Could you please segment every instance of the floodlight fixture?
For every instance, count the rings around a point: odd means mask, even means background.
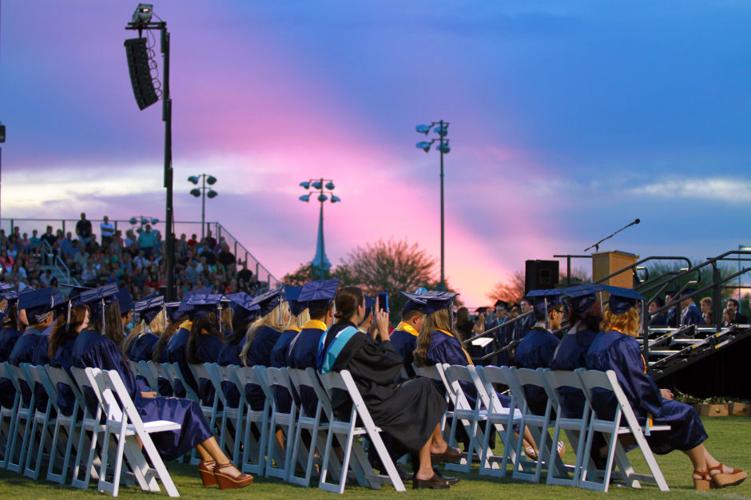
[[[331,203],[336,203],[341,202],[341,198],[340,198],[337,196],[332,194],[331,197]]]
[[[328,196],[324,194],[320,194],[318,197],[318,201],[323,203],[324,202],[328,200]]]
[[[416,131],[419,133],[425,134],[426,135],[430,132],[432,125],[422,124],[418,124],[416,127]]]
[[[309,202],[310,198],[310,194],[307,194],[299,196],[299,200],[305,202]]]
[[[136,217],[132,217],[129,219],[129,223],[133,225],[137,224],[138,220]]]
[[[197,185],[199,182],[200,178],[201,177],[193,175],[195,176],[190,176],[188,177],[188,181],[195,185]]]
[[[447,141],[446,142],[442,142],[435,148],[436,150],[442,152],[440,153],[448,154],[450,151],[450,147]]]
[[[334,185],[333,181],[328,181],[325,186],[327,190],[333,190],[335,189],[335,185]]]
[[[303,181],[299,183],[299,187],[300,186],[307,190],[308,189],[310,188],[310,181]]]
[[[202,192],[202,190],[198,188],[195,188],[190,191],[190,194],[195,197],[200,197]]]
[[[143,26],[147,24],[151,21],[153,14],[153,4],[139,3],[133,14],[132,19],[132,23],[136,26]]]
[[[206,183],[210,185],[214,185],[217,181],[217,178],[213,176],[209,175],[206,178]]]
[[[416,144],[417,148],[421,149],[426,153],[428,153],[433,142],[431,141],[421,141]]]
[[[318,190],[322,189],[322,181],[318,180],[311,183],[311,184],[313,188]]]
[[[211,189],[209,189],[206,196],[210,199],[212,199],[219,195],[218,194],[217,192]]]

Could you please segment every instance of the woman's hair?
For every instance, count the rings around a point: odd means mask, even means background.
[[[170,322],[163,332],[159,337],[159,339],[155,345],[151,360],[158,363],[160,362],[162,353],[166,347],[171,336],[179,329],[181,324],[187,319],[183,316],[175,321]]]
[[[418,336],[414,353],[414,357],[415,363],[419,366],[425,366],[428,364],[427,359],[427,353],[430,343],[431,332],[435,330],[442,330],[450,332],[456,336],[451,324],[451,317],[448,309],[442,309],[429,314],[427,314],[421,330]]]
[[[4,327],[18,328],[18,315],[17,302],[12,303],[14,304],[9,304],[6,310],[6,314],[3,323]]]
[[[266,326],[280,332],[284,331],[289,321],[290,315],[289,306],[286,301],[283,301],[266,315],[259,318],[251,324],[247,331],[245,343],[241,351],[240,358],[244,365],[247,366],[247,355],[249,350],[258,330],[262,327]]]
[[[118,302],[116,301],[104,306],[104,311],[99,313],[95,320],[93,328],[97,331],[113,341],[119,348],[123,349],[124,331]]]
[[[167,317],[163,308],[148,324],[148,330],[160,338],[167,327]],[[146,329],[147,325],[145,320],[141,319],[138,324],[135,325],[123,342],[123,351],[127,352],[134,341],[139,338],[142,334],[146,333]]]
[[[231,307],[225,306],[221,311],[220,318],[221,330],[223,333],[223,335],[227,335],[233,331],[233,315]]]
[[[77,330],[84,322],[87,311],[86,305],[80,305],[71,308],[70,313],[70,321],[66,323],[67,319],[67,312],[59,316],[53,329],[50,335],[48,346],[48,355],[50,359],[53,358],[59,347],[68,341],[74,339],[78,334]]]
[[[597,300],[583,313],[578,312],[575,307],[569,307],[569,325],[574,326],[577,322],[581,321],[586,328],[591,331],[599,331],[600,325],[602,321],[602,309],[599,300]]]
[[[353,286],[349,286],[340,289],[337,293],[335,299],[335,317],[338,323],[346,321],[351,321],[356,312],[358,307],[364,304],[364,296],[362,291],[359,287]]]
[[[469,311],[466,307],[462,307],[457,310],[456,323],[457,321],[457,323],[470,321],[469,316]]]
[[[624,313],[620,314],[616,314],[610,311],[609,308],[606,308],[601,327],[603,331],[609,331],[614,330],[633,337],[638,336],[640,328],[640,314],[638,308],[633,307]]]
[[[310,320],[310,316],[307,308],[301,312],[297,315],[291,315],[286,329],[294,328],[298,329],[302,329],[305,324]]]
[[[209,312],[207,315],[197,318],[193,321],[191,330],[187,341],[186,350],[186,361],[192,364],[206,362],[203,360],[199,359],[197,354],[198,346],[198,339],[200,335],[207,335],[219,337],[221,341],[222,335],[219,326],[219,316],[214,312]]]

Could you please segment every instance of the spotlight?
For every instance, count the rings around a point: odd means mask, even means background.
[[[310,196],[310,194],[307,194],[299,196],[299,200],[305,202],[309,202]]]
[[[195,188],[190,191],[190,194],[195,197],[200,197],[201,195],[201,191],[199,188]]]
[[[416,144],[416,147],[421,149],[427,153],[431,150],[430,149],[432,142],[426,141],[421,141]]]
[[[338,196],[332,194],[331,198],[331,202],[333,203],[337,203],[342,201],[341,200]]]
[[[443,142],[436,146],[436,150],[441,152],[442,153],[446,154],[450,152],[450,147],[448,143],[447,142]]]
[[[209,175],[206,179],[207,184],[212,185],[216,183],[217,182],[217,178],[213,176]]]
[[[299,183],[300,186],[307,190],[308,189],[310,188],[310,182],[308,181],[304,181]]]
[[[129,223],[133,225],[137,224],[138,220],[136,217],[132,217],[129,219]]]
[[[153,4],[139,3],[133,14],[132,23],[137,26],[142,26],[147,24],[151,21],[153,13]]]
[[[197,185],[199,181],[199,177],[197,176],[190,176],[189,178],[188,176],[188,181],[194,184],[195,185]]]
[[[335,189],[335,185],[334,185],[333,181],[330,181],[326,183],[325,187],[329,190],[333,190]]]
[[[320,181],[315,181],[312,183],[312,187],[315,189],[320,190],[322,187],[322,182]]]
[[[159,223],[159,219],[157,218],[153,218],[152,216],[151,220],[151,224],[157,224]]]
[[[427,135],[430,131],[431,129],[431,125],[421,124],[420,124],[416,126],[416,131],[423,134]]]
[[[324,202],[328,200],[328,196],[324,194],[320,194],[318,197],[318,201],[320,202]]]
[[[448,123],[442,122],[444,123],[439,124],[435,129],[435,131],[439,136],[444,137],[446,136],[448,132],[447,127],[448,129]]]
[[[208,198],[211,199],[215,198],[218,194],[216,191],[209,189],[207,195]]]

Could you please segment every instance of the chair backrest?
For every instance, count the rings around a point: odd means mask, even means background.
[[[274,387],[280,387],[286,389],[292,393],[292,387],[286,367],[267,367],[266,372],[267,382],[269,386]]]
[[[158,371],[153,361],[148,361],[142,360],[137,363],[137,371],[135,372],[143,377],[154,391],[158,391]]]
[[[274,402],[274,392],[270,383],[269,384],[268,376],[267,367],[261,365],[257,365],[252,367],[255,375],[256,384],[260,387],[269,403]]]
[[[48,401],[56,411],[60,412],[60,409],[58,405],[58,390],[57,386],[50,378],[48,374],[48,369],[53,368],[48,365],[43,365],[39,366],[35,366],[29,367],[35,372],[34,376],[35,376],[34,380],[38,382],[44,389],[48,397]]]
[[[108,385],[106,372],[98,368],[94,368],[88,367],[84,371],[91,385],[95,386],[100,396],[100,403],[107,419],[121,422],[123,418],[123,412],[113,391]],[[130,397],[126,390],[126,396],[129,401]]]
[[[506,377],[507,383],[518,407],[523,413],[527,413],[528,407],[523,386],[518,377],[519,369],[512,367],[507,367]]]
[[[613,370],[609,370],[605,372],[594,370],[579,369],[575,371],[579,377],[582,385],[586,401],[592,409],[594,415],[596,412],[596,405],[593,404],[595,397],[595,390],[611,392],[615,396],[617,404],[614,420],[619,422],[622,412],[630,413],[627,417],[635,423],[636,419],[630,404],[621,387]],[[602,418],[602,415],[597,415],[598,418]]]
[[[506,366],[474,366],[473,368],[484,388],[485,393],[489,399],[490,404],[489,409],[495,413],[504,413],[513,410],[517,414],[519,410],[516,407],[516,399],[513,393],[510,394],[510,401],[508,407],[504,405],[498,396],[495,385],[499,385],[509,387],[508,381],[510,368]]]
[[[301,394],[301,388],[306,387],[312,390],[316,394],[318,405],[324,412],[327,416],[331,414],[331,403],[328,395],[321,385],[314,368],[309,367],[304,370],[289,368],[287,370],[288,375],[297,394]],[[315,417],[315,415],[307,415],[304,405],[300,405],[300,411],[309,417]]]
[[[167,375],[166,379],[169,380],[173,387],[173,391],[176,389],[175,382],[179,381],[186,394],[187,398],[191,399],[195,401],[199,401],[199,399],[193,388],[188,383],[184,376],[178,363],[174,362],[172,363],[161,363],[161,365]]]
[[[61,385],[67,386],[74,395],[75,397],[74,408],[74,412],[83,402],[78,386],[76,384],[66,371],[62,368],[49,365],[45,366],[47,376],[50,382],[59,393]],[[56,401],[55,406],[59,411],[59,408]]]
[[[134,425],[136,429],[143,430],[143,421],[118,372],[114,370],[108,371],[101,371],[96,379],[99,382],[103,384],[103,395],[116,416],[118,412],[121,419],[123,414],[127,417],[128,421]]]
[[[462,382],[467,383],[474,387],[474,381],[471,374],[466,366],[458,365],[451,365],[445,364],[442,368],[443,375],[453,395],[452,399],[456,409],[465,410],[471,410],[472,407],[461,383]],[[481,403],[480,398],[477,398],[477,403]]]
[[[7,377],[11,382],[19,396],[22,394],[22,389],[21,382],[26,380],[26,375],[22,368],[9,363],[6,366],[6,371]],[[25,409],[27,406],[24,402],[22,397],[20,403]],[[31,390],[31,397],[34,398],[34,392],[35,391]],[[34,406],[30,403],[28,407]]]
[[[542,371],[546,384],[546,393],[553,405],[557,410],[561,408],[562,403],[558,392],[560,388],[564,387],[583,391],[583,386],[580,377],[575,371],[555,370],[546,369]]]
[[[79,399],[79,405],[85,410],[88,419],[99,419],[102,411],[102,397],[99,391],[97,384],[92,381],[86,373],[84,368],[75,367],[71,367],[71,373],[76,384],[79,390],[74,392]],[[95,397],[95,401],[87,400],[86,393],[91,394]]]
[[[236,379],[229,374],[230,367],[221,366],[216,363],[207,363],[205,365],[206,373],[213,386],[216,396],[224,407],[228,407],[227,399],[222,386],[222,382],[228,382],[236,385]]]

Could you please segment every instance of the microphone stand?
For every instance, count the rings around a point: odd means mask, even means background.
[[[595,249],[595,252],[599,252],[599,248],[602,243],[607,240],[612,238],[619,233],[632,226],[640,223],[640,219],[636,219],[630,223],[607,236],[585,249],[584,252],[586,252],[593,248]]]

